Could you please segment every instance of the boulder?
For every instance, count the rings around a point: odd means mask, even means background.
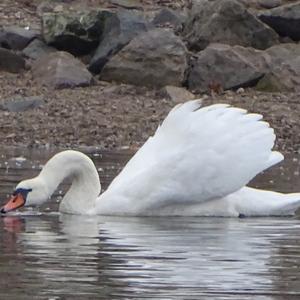
[[[154,29],[135,37],[132,41],[114,56],[111,59],[104,67],[100,76],[101,79],[107,81],[114,81],[143,86],[161,87],[167,85],[181,86],[185,78],[185,72],[188,66],[187,57],[187,50],[184,44],[179,37],[175,35],[172,31],[164,29]]]
[[[254,86],[265,73],[266,62],[264,62],[264,57],[262,56],[262,52],[251,48],[245,49],[240,46],[232,46],[221,44],[212,44],[204,50],[200,52],[192,59],[187,81],[189,89],[194,91],[201,92],[213,91],[218,92],[229,89],[236,89],[240,87],[245,87]]]
[[[243,4],[236,0],[223,0],[217,1],[203,0],[201,1],[194,1],[187,20],[183,34],[189,49],[196,51],[203,50],[211,43],[220,43],[232,45],[250,46],[259,49],[265,49],[277,43],[278,43],[278,36],[275,31],[270,28],[249,12]]]
[[[100,73],[103,67],[108,60],[119,51],[133,39],[136,35],[149,29],[149,25],[145,19],[142,14],[131,11],[121,10],[117,12],[117,13],[106,19],[105,28],[102,37],[101,41],[92,58],[89,66],[89,70],[94,73]]]
[[[35,80],[39,83],[48,87],[56,89],[65,88],[72,88],[80,86],[86,86],[90,85],[92,80],[92,76],[83,63],[67,52],[58,51],[53,53],[43,56],[35,61],[32,66],[32,73]]]
[[[259,14],[259,18],[264,22],[274,29],[279,35],[285,37],[289,37],[295,41],[300,41],[300,0],[295,3],[285,5],[265,11]]]
[[[43,56],[44,55],[57,51],[56,49],[47,45],[42,41],[38,39],[34,39],[22,52],[26,57],[34,60],[39,58]]]
[[[300,57],[300,44],[288,43],[284,44],[281,44],[273,46],[269,48],[265,51],[265,54],[269,56],[268,67],[270,70],[276,67],[285,62],[294,60],[295,58]]]
[[[272,62],[272,60],[270,56],[267,51],[268,50],[260,50],[249,47],[237,46],[233,46],[232,49],[240,58],[253,66],[258,70],[263,73],[267,73],[269,69]]]
[[[276,66],[259,81],[256,88],[259,90],[267,92],[300,92],[300,56],[293,59],[285,62],[280,65]]]
[[[288,91],[298,91],[298,86],[299,66],[298,61],[300,54],[300,45],[296,44],[281,44],[273,46],[264,51],[242,46],[232,46],[221,44],[212,44],[204,50],[198,53],[192,60],[187,82],[189,89],[200,92],[215,91],[219,92],[223,90],[257,85],[257,89],[272,92],[279,91],[283,92]]]
[[[264,54],[266,58],[268,55],[268,65],[266,75],[258,82],[257,89],[259,90],[271,92],[300,92],[300,44],[281,44],[272,47],[266,50]]]
[[[42,19],[42,31],[43,37],[47,44],[61,50],[67,51],[75,55],[81,55],[88,54],[97,47],[101,38],[106,18],[111,16],[112,12],[105,10],[94,10],[90,11],[74,12],[44,13]]]
[[[0,31],[0,46],[4,48],[15,50],[21,50],[25,48],[32,40],[38,36],[38,32],[31,30],[15,26],[6,26],[8,27],[3,27]]]
[[[23,70],[25,69],[26,63],[24,59],[25,58],[23,58],[17,54],[7,49],[1,48],[0,49],[0,70],[1,70],[13,73],[18,73]]]
[[[28,110],[37,108],[41,106],[44,102],[42,97],[40,96],[32,96],[30,97],[26,97],[8,100],[7,100],[2,103],[0,103],[0,110],[3,110],[11,112],[22,112]]]

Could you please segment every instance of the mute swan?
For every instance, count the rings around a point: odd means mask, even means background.
[[[225,104],[217,104],[201,108],[201,100],[192,100],[174,107],[152,137],[149,138],[146,142],[127,164],[123,170],[112,182],[106,191],[99,196],[101,188],[98,173],[91,159],[77,151],[69,150],[58,153],[47,162],[38,176],[32,179],[22,181],[17,186],[11,199],[1,208],[3,214],[22,206],[33,206],[43,204],[66,177],[73,176],[72,184],[59,206],[61,212],[75,214],[92,214],[130,216],[230,216],[235,217],[240,215],[251,216],[286,215],[293,214],[300,205],[300,193],[284,194],[256,189],[244,186],[257,174],[284,159],[282,154],[272,150],[275,138],[274,132],[259,114],[251,114],[242,109],[231,107]]]

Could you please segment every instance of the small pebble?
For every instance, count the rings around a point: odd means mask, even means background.
[[[245,92],[244,88],[240,87],[242,88],[237,89],[236,93],[239,94],[241,94]]]

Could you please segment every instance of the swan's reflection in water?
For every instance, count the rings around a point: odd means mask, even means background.
[[[1,237],[0,280],[1,286],[0,299],[173,299],[300,299],[300,290],[299,268],[300,262],[300,245],[297,241],[300,227],[300,220],[287,218],[279,219],[174,218],[118,218],[77,216],[52,214],[37,216],[14,216],[1,218],[0,231]]]
[[[51,299],[55,300],[82,299],[188,299],[280,300],[300,299],[300,219],[285,218],[247,219],[187,218],[115,218],[76,216],[43,213],[36,215],[29,211],[18,215],[0,218],[0,299],[11,300]],[[19,180],[36,175],[41,166],[53,153],[38,152],[25,154],[24,149],[16,149],[0,158],[0,201],[4,201]],[[256,180],[253,184],[266,189],[274,189],[285,192],[299,190],[300,159],[291,158],[282,165],[272,169]],[[130,156],[116,153],[98,153],[94,158],[105,188]],[[18,165],[12,157],[25,156],[28,160]],[[57,203],[53,201],[49,203],[50,211],[57,212]]]

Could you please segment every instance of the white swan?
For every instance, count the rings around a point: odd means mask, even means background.
[[[19,182],[11,199],[1,210],[2,214],[24,205],[28,206],[39,205],[46,201],[65,178],[71,176],[73,177],[72,185],[61,202],[59,208],[61,212],[76,214],[88,214],[142,216],[250,216],[291,215],[300,205],[300,193],[284,194],[244,187],[256,174],[281,161],[284,157],[278,152],[272,151],[275,138],[274,132],[268,123],[261,121],[262,116],[257,114],[249,114],[244,110],[223,104],[212,105],[202,108],[200,100],[194,100],[174,107],[153,136],[149,138],[146,142],[127,164],[123,170],[113,181],[105,192],[99,196],[101,188],[97,171],[92,161],[84,154],[71,150],[60,152],[50,159],[37,177]]]

